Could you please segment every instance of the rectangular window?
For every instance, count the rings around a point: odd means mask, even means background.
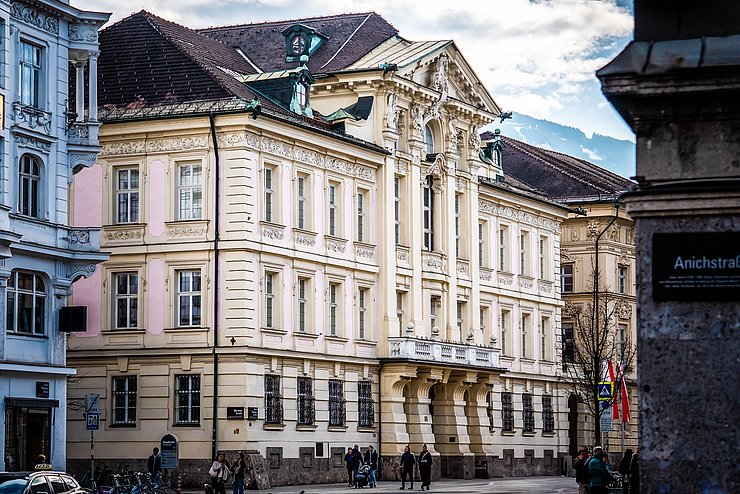
[[[369,381],[358,381],[358,427],[374,427],[374,401],[372,397],[372,383]]]
[[[367,315],[367,306],[369,295],[369,289],[365,288],[360,288],[358,291],[358,338],[362,340],[366,339]]]
[[[486,397],[486,408],[487,416],[489,423],[489,430],[493,433],[494,427],[494,395],[493,391],[488,391]]]
[[[330,336],[338,336],[339,311],[339,303],[341,291],[341,287],[339,283],[329,283],[329,332]]]
[[[328,215],[329,213],[328,224],[329,226],[328,231],[329,235],[334,236],[338,236],[338,217],[337,213],[338,189],[338,185],[330,184],[328,188]]]
[[[514,412],[512,398],[512,393],[508,392],[501,392],[502,410],[502,432],[513,432],[514,428]]]
[[[42,56],[43,52],[41,47],[22,41],[20,44],[21,49],[20,60],[21,82],[20,80],[21,94],[21,104],[37,108],[41,108],[43,103],[42,98],[44,83],[42,79]]]
[[[264,285],[265,313],[264,328],[275,329],[275,284],[277,276],[276,274],[270,272],[266,272],[264,278]]]
[[[499,271],[507,272],[507,266],[508,262],[506,254],[507,250],[507,245],[508,227],[501,226],[499,230]]]
[[[201,326],[201,273],[199,269],[194,271],[177,271],[178,287],[178,325],[182,327],[189,326]]]
[[[130,168],[122,169],[118,168],[116,172],[117,179],[116,198],[117,211],[116,212],[116,223],[137,223],[139,219],[139,172],[138,168]]]
[[[434,192],[432,186],[432,176],[430,175],[426,177],[423,187],[423,249],[429,251],[434,251]]]
[[[431,332],[437,324],[437,307],[441,306],[441,301],[440,297],[432,296],[430,299],[430,335]]]
[[[532,395],[528,393],[522,394],[523,408],[523,432],[528,433],[534,432],[534,410],[533,406]]]
[[[543,432],[548,433],[554,433],[554,417],[552,405],[552,395],[542,395],[542,406],[543,428]]]
[[[46,298],[45,286],[42,277],[38,274],[13,270],[7,281],[6,330],[29,335],[45,335],[46,312],[45,308]]]
[[[457,325],[459,329],[460,333],[460,341],[462,341],[464,337],[464,302],[458,301],[456,306],[457,312]]]
[[[298,281],[298,328],[301,333],[306,333],[308,329],[308,312],[307,308],[308,304],[308,290],[309,280],[305,278],[299,278]]]
[[[135,426],[136,422],[137,392],[137,380],[136,376],[117,376],[112,378],[112,421],[111,425],[122,426]]]
[[[397,290],[396,295],[396,314],[398,319],[399,329],[399,336],[403,336],[404,332],[404,297],[405,293]]]
[[[547,272],[547,261],[548,241],[547,237],[540,237],[539,244],[539,278],[544,280],[548,279]]]
[[[298,377],[297,382],[297,425],[313,425],[315,420],[315,404],[313,394],[313,379],[308,377]]]
[[[627,348],[628,331],[628,327],[626,324],[618,323],[618,328],[620,340],[620,360],[624,359]]]
[[[296,226],[300,229],[306,229],[307,225],[306,218],[306,187],[307,177],[299,175],[296,180],[296,205],[297,211]]]
[[[529,337],[530,315],[526,314],[522,314],[521,319],[521,324],[520,328],[521,336],[521,354],[522,358],[528,358],[530,351],[528,341]]]
[[[273,220],[273,211],[275,198],[273,181],[274,169],[273,167],[265,166],[263,177],[264,199],[264,220],[271,223]]]
[[[562,355],[564,366],[569,363],[573,363],[575,360],[574,328],[573,323],[569,322],[562,322]]]
[[[479,309],[479,327],[482,333],[485,331],[487,315],[487,310],[486,308],[481,306]]]
[[[394,220],[395,224],[394,228],[395,242],[396,246],[401,244],[401,179],[397,177],[394,177]]]
[[[529,234],[526,232],[522,232],[520,236],[520,275],[529,275],[528,262],[528,250]]]
[[[618,293],[622,294],[626,294],[627,282],[627,267],[619,266],[617,276],[617,283]]]
[[[175,424],[199,424],[201,407],[200,402],[201,395],[200,386],[201,379],[200,375],[186,374],[188,375],[175,375]]]
[[[361,192],[358,192],[356,197],[357,217],[357,242],[365,242],[365,194]]]
[[[500,331],[500,335],[501,355],[507,355],[508,348],[509,328],[509,319],[510,313],[507,311],[501,310]]]
[[[340,427],[345,426],[346,420],[346,401],[344,397],[344,382],[336,379],[331,379],[329,382],[329,426],[335,426]]]
[[[574,289],[574,279],[573,272],[574,264],[563,264],[560,266],[561,278],[561,293],[572,293]]]
[[[178,217],[179,220],[196,220],[202,218],[202,164],[198,163],[192,164],[181,164],[178,168],[178,198],[179,196]]]
[[[455,207],[455,228],[456,256],[460,258],[460,252],[461,248],[460,244],[461,234],[461,213],[460,198],[460,194],[455,194],[454,209]]]
[[[487,265],[485,253],[485,224],[481,221],[478,226],[478,247],[479,267],[486,267]]]
[[[283,424],[283,408],[282,397],[280,387],[280,376],[272,374],[265,374],[264,379],[265,419],[265,424]]]
[[[549,348],[549,342],[548,335],[550,331],[550,327],[549,318],[545,317],[541,317],[541,324],[540,334],[541,360],[549,360],[550,353]]]
[[[114,275],[115,281],[115,328],[119,329],[136,328],[138,323],[138,273],[117,273]]]

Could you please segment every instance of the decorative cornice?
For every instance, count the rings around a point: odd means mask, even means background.
[[[11,17],[15,18],[29,24],[44,30],[52,34],[59,34],[59,19],[50,15],[41,13],[26,4],[19,2],[14,2],[11,4],[10,13]]]
[[[107,240],[112,241],[120,241],[141,239],[143,232],[143,228],[135,228],[137,229],[123,230],[118,230],[110,231],[106,232],[106,236]]]
[[[33,137],[23,135],[15,134],[14,137],[15,142],[20,146],[30,147],[46,153],[50,151],[51,144]]]
[[[70,24],[68,27],[68,35],[70,41],[83,41],[93,43],[98,41],[98,33],[97,28],[86,25],[76,24]]]
[[[553,220],[529,213],[524,211],[516,210],[507,206],[500,206],[483,200],[479,200],[479,211],[480,211],[522,222],[554,232],[559,232],[558,224]]]

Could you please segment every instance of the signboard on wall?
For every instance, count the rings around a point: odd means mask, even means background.
[[[50,394],[50,383],[47,381],[36,381],[36,398],[49,398]]]
[[[699,232],[695,233],[654,233],[653,238],[652,261],[652,282],[653,300],[658,301],[740,301],[740,232]]]
[[[166,434],[161,438],[160,445],[160,451],[161,465],[163,469],[168,469],[177,468],[179,463],[179,442],[177,437],[171,434]]]
[[[239,419],[243,420],[244,418],[244,407],[227,407],[227,419]]]

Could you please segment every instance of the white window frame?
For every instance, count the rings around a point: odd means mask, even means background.
[[[134,329],[139,327],[140,315],[140,309],[139,296],[141,283],[138,271],[132,270],[126,271],[117,271],[112,273],[113,283],[113,329],[120,330]],[[125,302],[126,314],[125,318],[127,322],[123,326],[119,324],[119,302]],[[120,286],[119,281],[119,277],[127,277],[126,288],[126,293],[119,293]],[[135,320],[131,322],[131,315],[132,305],[135,315]],[[131,284],[131,277],[135,277],[135,283]]]
[[[397,290],[396,293],[396,315],[398,319],[399,329],[399,336],[404,336],[404,303],[406,292]]]
[[[296,192],[296,213],[295,224],[298,229],[307,230],[311,229],[310,215],[309,213],[311,209],[310,204],[310,196],[311,184],[310,175],[306,173],[298,173],[296,176],[295,188]]]
[[[340,183],[332,180],[328,182],[327,191],[327,229],[328,235],[336,237],[341,237],[342,231],[341,200],[342,202],[342,189]]]
[[[617,292],[620,294],[627,294],[628,267],[620,265],[617,268]]]
[[[509,227],[506,225],[500,225],[499,228],[499,264],[498,262],[499,271],[508,272],[508,241]]]
[[[402,235],[401,211],[402,209],[401,197],[402,185],[402,178],[394,175],[394,231],[395,245],[401,245],[403,240]]]
[[[114,168],[115,191],[114,212],[114,224],[124,224],[139,223],[141,212],[141,174],[138,166],[122,166]],[[121,173],[126,173],[126,187],[121,188]],[[136,174],[136,187],[131,187],[131,180],[132,174]],[[126,212],[122,213],[122,199],[126,207]]]
[[[506,356],[508,351],[511,349],[508,346],[508,340],[510,336],[511,328],[510,322],[511,314],[511,309],[501,309],[500,314],[500,343],[501,355]]]
[[[461,198],[462,194],[458,193],[455,193],[454,198],[455,231],[455,245],[456,255],[458,258],[461,257],[461,227],[462,229],[461,220],[461,209],[462,205],[461,202]]]
[[[545,280],[549,280],[549,237],[545,236],[540,236],[539,243],[539,275],[540,279]]]
[[[21,215],[34,218],[41,218],[43,192],[42,181],[42,175],[44,171],[42,162],[38,157],[28,154],[23,154],[19,162],[18,187],[18,213]]]
[[[343,289],[343,285],[341,281],[335,280],[330,280],[327,289],[327,301],[328,309],[327,313],[328,319],[328,325],[329,336],[334,337],[339,337],[342,320],[342,315],[344,306]]]
[[[367,237],[366,230],[366,219],[365,215],[366,199],[369,195],[369,191],[358,189],[356,195],[356,240],[359,242],[366,242]]]
[[[437,324],[437,318],[438,316],[437,311],[437,307],[441,306],[442,298],[438,295],[429,295],[429,334],[432,334],[432,331]]]
[[[279,300],[280,274],[277,270],[264,270],[262,281],[263,303],[263,316],[262,327],[272,330],[279,329],[279,311],[278,302]]]
[[[564,263],[560,265],[561,277],[561,293],[573,293],[575,288],[575,276],[574,278],[575,265],[572,263]],[[566,280],[570,280],[570,290],[566,290]]]
[[[263,212],[262,217],[265,222],[274,223],[278,223],[278,192],[279,180],[278,167],[274,165],[265,163],[263,167],[262,181],[263,195]]]
[[[138,395],[137,382],[137,376],[130,375],[126,376],[119,375],[117,376],[112,376],[111,383],[111,426],[122,427],[134,427],[136,424]],[[120,410],[123,416],[118,420],[117,413]]]
[[[529,231],[523,229],[520,233],[520,270],[519,274],[526,276],[530,276],[529,261]]]
[[[478,253],[479,267],[488,267],[488,259],[486,245],[487,234],[487,230],[488,222],[484,220],[485,221],[479,221],[478,226]]]
[[[308,334],[306,333],[311,333],[312,310],[311,312],[312,289],[312,280],[310,277],[301,275],[297,278],[296,287],[297,310],[296,317],[296,327],[299,333]]]
[[[45,56],[45,48],[36,43],[21,39],[20,44],[20,52],[18,56],[19,64],[19,73],[20,101],[22,105],[40,109],[44,106],[45,87],[46,89],[44,68]],[[32,51],[30,61],[27,57],[27,47]]]
[[[20,270],[12,270],[6,289],[6,321],[12,317],[12,327],[6,327],[6,332],[18,335],[41,336],[46,336],[47,332],[47,303],[48,299],[46,290],[48,283],[39,272]],[[30,331],[20,331],[19,327],[20,309],[22,308],[19,302],[21,296],[31,298],[29,326]],[[32,277],[32,288],[20,288],[18,281],[20,274]],[[37,313],[40,306],[42,313],[38,318]]]
[[[371,326],[370,313],[369,308],[372,304],[370,288],[365,286],[358,287],[357,296],[358,326],[358,339],[363,340],[369,340],[369,330]]]
[[[176,284],[176,327],[201,327],[203,323],[203,306],[202,302],[203,284],[203,277],[201,269],[177,269],[175,278]],[[185,323],[183,323],[183,301],[187,301],[188,312]],[[184,278],[189,278],[188,285],[190,290],[182,290]],[[199,289],[194,289],[196,278],[198,283]],[[194,313],[197,306],[199,313],[196,317]]]
[[[203,218],[204,197],[203,196],[203,184],[204,168],[202,162],[185,162],[181,163],[177,163],[176,169],[177,179],[177,196],[176,201],[177,219],[180,221],[195,220],[199,220]],[[183,183],[185,177],[183,171],[189,171],[188,179]],[[196,170],[199,170],[199,174],[196,174]]]
[[[540,346],[541,360],[546,361],[550,361],[550,338],[548,338],[550,331],[550,327],[551,325],[549,316],[541,316],[540,337]]]
[[[423,249],[430,252],[434,250],[434,213],[435,193],[433,189],[433,177],[429,174],[425,179],[422,189],[423,225]]]
[[[531,349],[531,345],[529,339],[530,335],[531,323],[531,314],[528,312],[521,312],[520,317],[520,334],[521,338],[520,342],[521,346],[520,353],[521,353],[521,357],[526,359],[530,358]]]

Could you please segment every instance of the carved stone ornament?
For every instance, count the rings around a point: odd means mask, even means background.
[[[551,293],[553,290],[553,283],[541,280],[539,283],[541,291],[548,293]]]
[[[615,305],[615,311],[619,319],[630,319],[632,315],[632,309],[631,305],[627,302],[622,300],[618,300]]]
[[[69,244],[89,245],[91,240],[90,237],[90,232],[86,230],[69,230]]]
[[[110,231],[106,233],[106,238],[110,241],[119,241],[134,240],[142,238],[142,232],[139,228],[134,230],[122,230]]]
[[[424,106],[420,104],[415,104],[411,109],[412,120],[413,130],[417,135],[423,135],[424,125]]]
[[[394,93],[390,93],[388,97],[387,107],[386,112],[386,126],[392,130],[396,130],[398,125],[399,113],[399,109],[397,103],[397,95]]]
[[[481,145],[481,138],[479,134],[479,126],[476,124],[471,124],[469,131],[469,144],[471,147],[471,151],[477,155],[479,149]]]
[[[375,252],[373,248],[369,247],[358,246],[357,248],[356,246],[356,256],[360,258],[368,259],[369,260],[373,260]]]
[[[588,221],[587,230],[587,239],[594,240],[599,235],[600,227],[600,222],[594,219]]]
[[[626,243],[630,245],[635,245],[635,229],[633,228],[628,228],[626,234]]]
[[[479,279],[483,281],[492,281],[492,271],[488,270],[481,269],[479,272]]]
[[[468,276],[469,272],[469,263],[466,261],[458,260],[457,263],[457,273],[461,275]]]
[[[533,215],[529,213],[517,210],[507,206],[500,206],[484,200],[479,200],[479,211],[508,218],[517,221],[525,222],[540,228],[555,232],[559,232],[559,227],[558,223],[548,218]]]
[[[428,115],[432,118],[438,118],[441,114],[442,105],[447,101],[449,89],[448,76],[448,71],[449,59],[446,53],[442,53],[437,60],[435,67],[435,71],[432,77],[431,86],[432,89],[439,92],[440,94],[437,100],[431,106],[428,111]]]
[[[275,240],[282,240],[284,237],[284,230],[282,227],[278,227],[263,225],[262,228],[262,235],[263,237]]]
[[[522,288],[529,289],[533,288],[533,280],[529,278],[520,278],[520,283],[522,287]]]
[[[331,252],[340,253],[345,253],[346,249],[346,242],[344,241],[331,240],[327,240],[327,250]]]
[[[568,262],[573,262],[574,260],[567,249],[562,249],[561,248],[560,253],[561,260]]]
[[[305,234],[297,233],[295,238],[296,243],[300,245],[311,247],[315,246],[316,242],[316,238],[314,236]]]
[[[88,25],[72,24],[68,25],[68,35],[70,41],[83,41],[92,43],[98,41],[98,33],[97,28]]]
[[[47,153],[50,151],[51,144],[47,142],[40,140],[36,138],[23,135],[16,134],[14,137],[15,142],[20,146],[32,148]]]
[[[580,228],[576,227],[570,229],[571,237],[571,241],[580,241],[581,237],[581,232]]]
[[[397,248],[396,251],[396,257],[398,261],[401,261],[408,262],[409,256],[409,251],[405,249],[401,249]]]
[[[22,124],[31,129],[42,129],[43,133],[50,134],[51,132],[52,114],[37,108],[30,106],[21,104],[20,102],[13,102],[14,118],[18,124]]]
[[[613,241],[618,241],[619,239],[619,227],[615,225],[609,229],[608,236],[608,238]]]
[[[458,121],[457,117],[453,115],[449,118],[448,123],[448,128],[449,132],[448,136],[449,140],[449,148],[451,152],[456,152],[459,144],[458,140],[458,136],[457,125]]]
[[[66,279],[74,280],[79,277],[87,278],[94,273],[96,268],[96,264],[88,263],[84,264],[71,264],[67,265]]]
[[[168,235],[175,238],[192,237],[203,236],[206,232],[206,226],[201,226],[199,227],[172,227],[168,228]]]
[[[10,13],[11,17],[18,19],[28,24],[35,26],[52,34],[59,34],[59,19],[47,14],[43,14],[31,7],[21,2],[14,2],[11,4]]]
[[[81,165],[85,167],[91,167],[96,164],[97,158],[97,153],[68,153],[68,165],[70,169],[74,169],[77,165]]]
[[[509,286],[513,285],[513,276],[505,274],[499,273],[498,277],[498,281],[500,285],[504,285]]]
[[[408,170],[408,164],[404,161],[396,159],[395,164],[394,163],[395,168],[395,172],[399,173],[400,174],[407,174]]]
[[[580,314],[582,310],[582,306],[579,304],[574,304],[570,302],[566,301],[563,310],[563,314],[569,317],[576,317]]]

